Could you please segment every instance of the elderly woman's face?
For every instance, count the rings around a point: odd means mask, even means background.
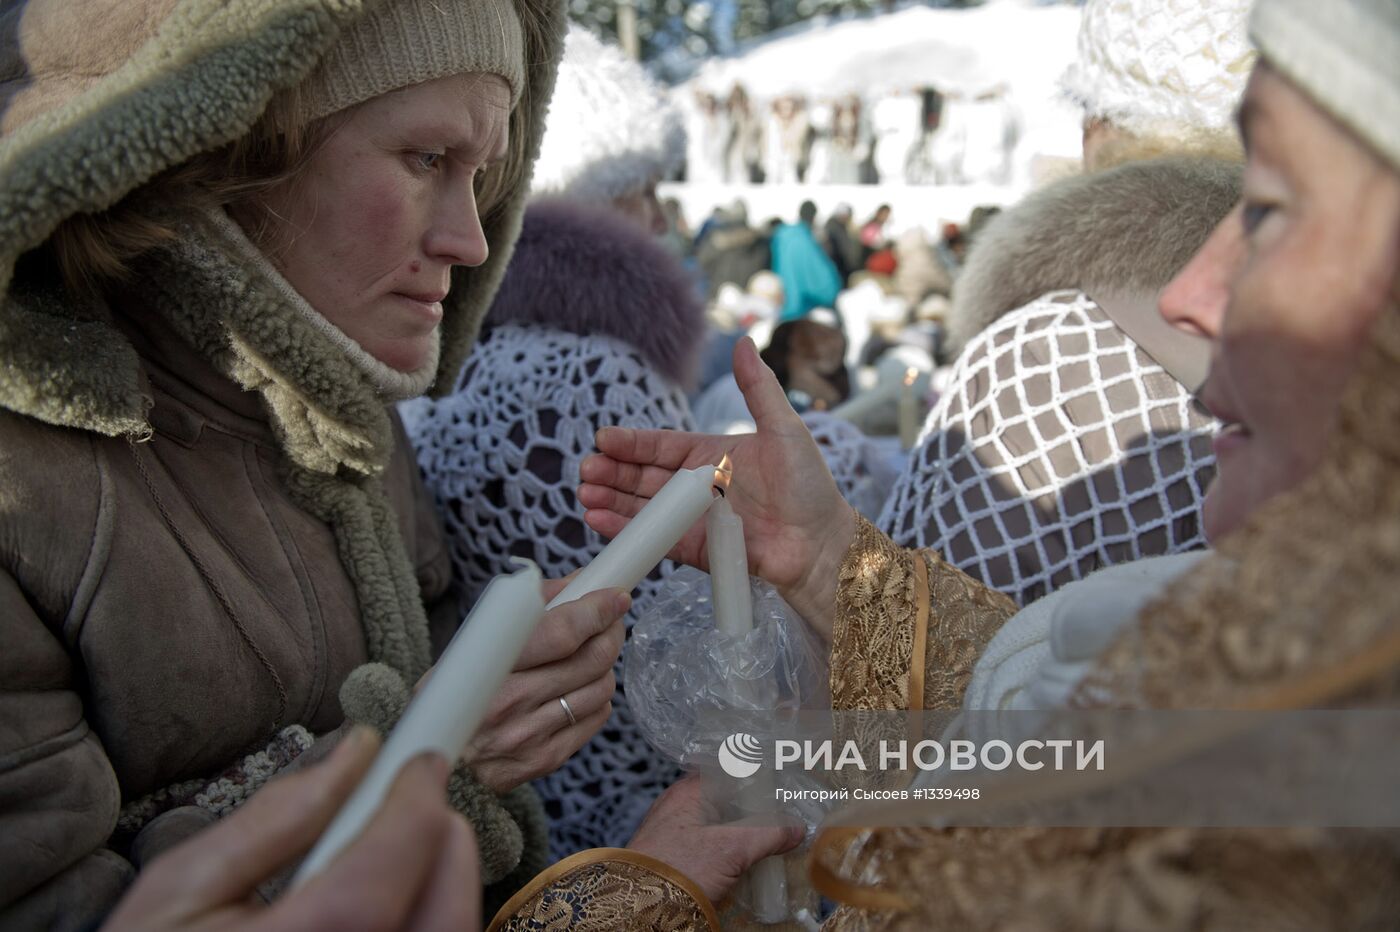
[[[1337,416],[1341,396],[1376,319],[1395,299],[1397,259],[1400,254],[1400,176],[1278,74],[1261,64],[1252,77],[1240,115],[1247,153],[1243,199],[1161,297],[1162,314],[1177,327],[1210,337],[1214,343],[1210,373],[1199,396],[1224,425],[1215,441],[1219,472],[1202,506],[1206,536],[1215,540],[1238,527],[1264,501],[1296,485],[1319,464]]]
[[[482,265],[489,253],[475,203],[474,183],[479,173],[506,153],[510,101],[507,83],[495,75],[469,74],[438,79],[378,97],[356,107],[311,160],[298,182],[276,190],[266,201],[274,224],[268,249],[271,260],[310,305],[380,362],[407,373],[431,362],[453,265]]]

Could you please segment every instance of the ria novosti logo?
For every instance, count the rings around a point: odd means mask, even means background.
[[[763,759],[763,748],[758,739],[748,733],[736,733],[730,735],[721,745],[718,751],[718,757],[721,768],[729,776],[736,779],[742,779],[752,776],[760,769]]]

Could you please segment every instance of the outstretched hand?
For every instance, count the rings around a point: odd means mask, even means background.
[[[743,520],[751,573],[771,583],[824,637],[830,637],[839,567],[856,531],[854,512],[841,496],[813,438],[788,401],[774,374],[761,360],[753,341],[745,336],[734,350],[734,375],[756,424],[756,433],[730,436],[607,427],[597,432],[598,453],[582,461],[579,495],[587,523],[605,537],[615,537],[677,470],[718,463],[728,453],[734,474],[727,494],[731,504]],[[671,552],[671,558],[708,571],[704,522],[697,523]]]

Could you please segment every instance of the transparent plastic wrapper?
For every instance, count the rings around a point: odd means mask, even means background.
[[[753,628],[742,636],[729,636],[717,628],[710,575],[684,566],[670,576],[631,629],[623,676],[629,704],[646,739],[658,752],[683,764],[713,760],[714,749],[726,736],[704,731],[721,718],[707,713],[752,711],[766,717],[800,709],[830,709],[828,653],[806,623],[790,608],[771,585],[749,576]],[[804,855],[800,850],[759,862],[742,878],[734,893],[735,909],[762,923],[798,922],[815,927],[816,898],[805,878]],[[748,789],[771,799],[772,789],[755,784]]]
[[[769,584],[750,577],[753,604],[753,630],[741,638],[730,638],[715,628],[710,575],[684,566],[670,576],[632,628],[623,674],[628,701],[647,741],[662,754],[684,765],[708,747],[708,754],[724,736],[702,734],[698,723],[704,711],[768,711],[830,708],[827,653],[811,629]]]

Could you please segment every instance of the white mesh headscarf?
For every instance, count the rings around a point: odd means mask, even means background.
[[[1065,91],[1083,107],[1086,116],[1105,119],[1136,135],[1179,138],[1204,132],[1229,132],[1235,107],[1241,97],[1255,58],[1244,28],[1252,0],[1091,0],[1084,6],[1077,60],[1061,81]]]
[[[1098,568],[1156,555],[1178,553],[1205,546],[1198,522],[1200,503],[1215,467],[1209,441],[1215,422],[1197,408],[1189,394],[1122,333],[1086,294],[1055,292],[1005,315],[971,342],[954,367],[949,389],[930,414],[917,447],[881,515],[879,526],[902,546],[932,548],[968,574],[1026,604]]]

